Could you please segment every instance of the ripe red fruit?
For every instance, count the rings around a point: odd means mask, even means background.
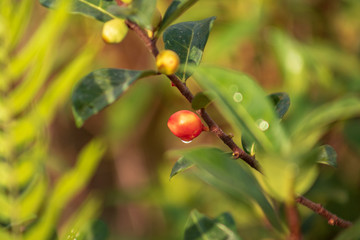
[[[171,115],[167,123],[170,130],[173,134],[181,139],[181,140],[186,141],[190,141],[197,137],[204,129],[204,127],[199,117],[194,113],[190,111],[185,110],[181,110]]]

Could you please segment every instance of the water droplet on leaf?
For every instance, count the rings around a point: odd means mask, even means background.
[[[256,121],[256,123],[258,127],[261,131],[266,131],[269,127],[269,123],[266,121],[262,119],[260,119]]]
[[[236,92],[235,94],[234,92],[233,99],[234,101],[238,103],[239,103],[243,100],[243,96],[240,92]]]

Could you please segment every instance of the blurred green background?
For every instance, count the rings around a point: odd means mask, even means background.
[[[3,0],[0,4],[0,146],[0,178],[1,188],[0,199],[0,208],[9,209],[0,214],[1,226],[0,236],[22,239],[22,227],[29,223],[34,225],[25,239],[39,239],[52,233],[40,233],[40,229],[53,226],[60,240],[75,231],[97,239],[95,230],[91,235],[83,226],[96,224],[98,231],[112,239],[182,239],[186,221],[191,209],[195,208],[209,216],[214,217],[225,211],[231,212],[236,220],[240,236],[244,239],[277,239],[269,230],[259,210],[247,202],[236,202],[189,174],[180,174],[169,181],[169,174],[176,159],[169,156],[166,151],[208,144],[227,149],[213,134],[204,133],[187,146],[169,132],[166,126],[168,117],[175,111],[192,108],[165,77],[154,77],[140,80],[114,104],[88,120],[82,128],[76,128],[71,112],[70,95],[72,87],[81,77],[98,68],[154,69],[154,59],[134,33],[130,32],[122,43],[115,45],[105,45],[101,39],[102,23],[79,15],[68,15],[66,3],[59,11],[46,9],[34,0]],[[293,122],[306,111],[328,101],[334,100],[351,93],[360,94],[360,2],[356,0],[201,0],[176,21],[200,20],[212,16],[217,16],[203,58],[203,64],[212,64],[234,69],[250,75],[270,93],[282,91],[289,93],[292,104],[284,124]],[[320,203],[339,216],[352,221],[356,221],[360,211],[360,117],[356,119],[334,123],[322,139],[322,143],[332,145],[338,154],[338,169],[319,165],[320,176],[306,195],[309,199]],[[304,239],[333,239],[342,229],[329,226],[325,220],[299,205]],[[208,111],[228,133],[234,132],[211,105]],[[157,0],[158,7],[162,15],[171,1]],[[190,79],[187,84],[195,92],[200,88]],[[37,193],[20,200],[20,195],[25,191]],[[163,48],[160,40],[158,46]]]

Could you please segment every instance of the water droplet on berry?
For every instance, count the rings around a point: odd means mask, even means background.
[[[192,140],[189,141],[181,140],[183,143],[188,144],[192,142]]]
[[[238,103],[239,103],[243,100],[243,96],[240,92],[236,92],[235,94],[234,92],[233,99],[234,101]]]
[[[262,119],[258,119],[256,122],[256,123],[258,127],[261,131],[266,131],[269,127],[269,123],[266,121]]]

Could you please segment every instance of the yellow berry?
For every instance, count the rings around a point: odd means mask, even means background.
[[[172,75],[173,74],[178,70],[180,61],[179,57],[174,51],[170,50],[163,50],[157,55],[156,60],[156,64],[158,72],[168,75]]]
[[[123,3],[129,4],[134,0],[122,0]]]
[[[102,32],[102,36],[103,40],[107,43],[120,43],[125,37],[128,31],[128,28],[126,24],[124,19],[112,19],[104,24]]]

